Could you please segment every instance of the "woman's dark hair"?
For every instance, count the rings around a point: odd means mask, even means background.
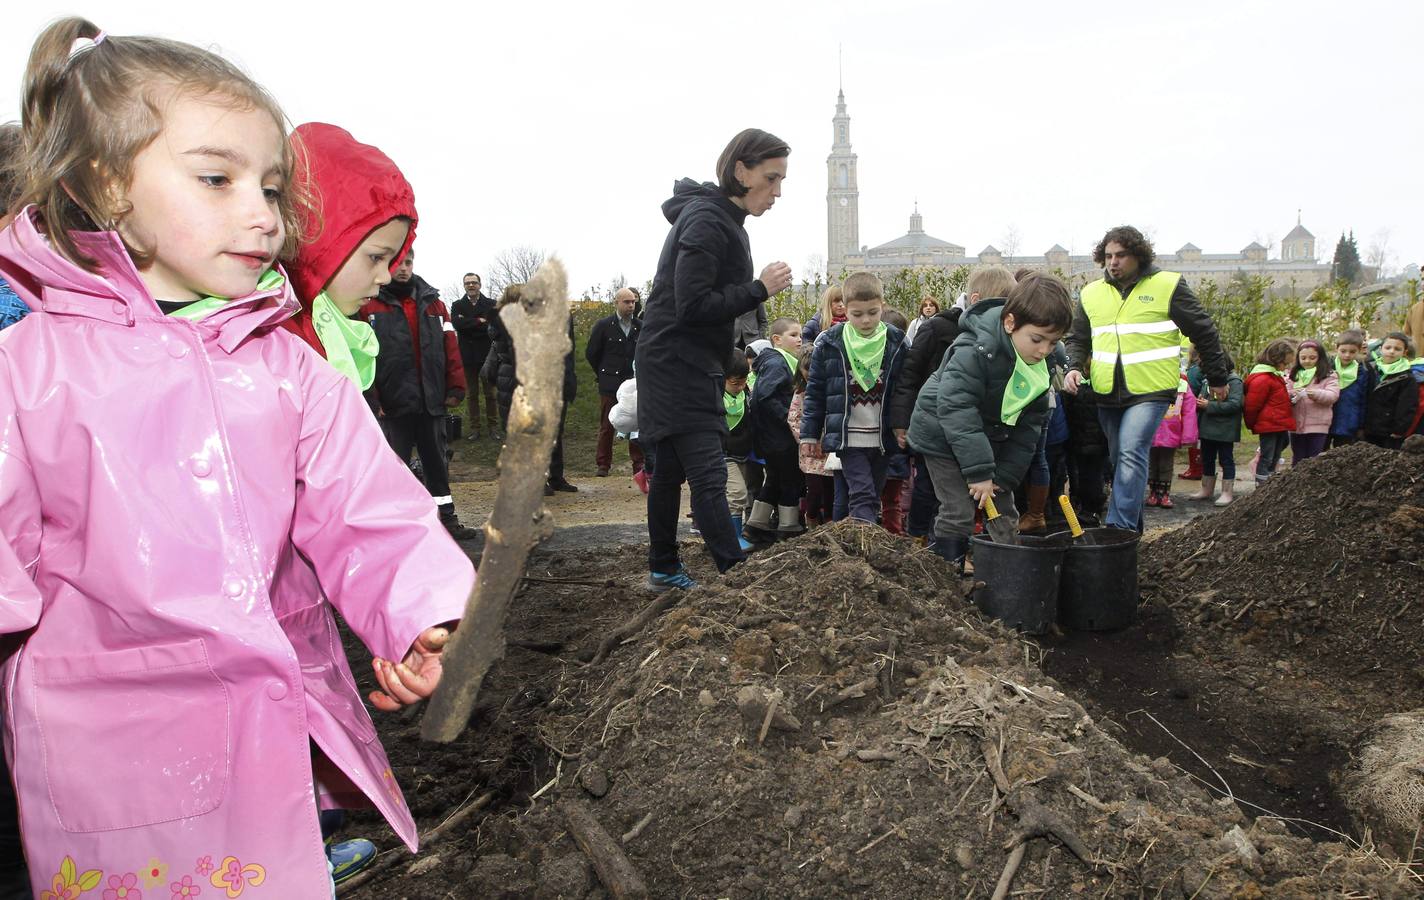
[[[749,128],[736,135],[723,150],[717,162],[718,183],[722,193],[728,197],[739,197],[748,194],[748,189],[737,180],[735,173],[736,163],[741,162],[746,168],[752,168],[769,159],[786,158],[790,152],[790,147],[778,137],[759,129]]]
[[[1295,349],[1293,342],[1284,338],[1278,338],[1269,342],[1257,357],[1256,362],[1274,367],[1279,369],[1281,363],[1289,359],[1294,355]]]
[[[1072,319],[1072,305],[1069,292],[1065,284],[1055,276],[1043,273],[1033,273],[1018,281],[1009,293],[1003,309],[1003,316],[1013,316],[1015,329],[1029,325],[1051,329],[1060,333],[1069,331]]]
[[[1295,360],[1289,372],[1290,377],[1293,381],[1302,368],[1299,356],[1301,350],[1307,348],[1314,348],[1318,354],[1313,383],[1321,382],[1334,371],[1333,363],[1320,342],[1314,339],[1302,341],[1295,350]]]
[[[923,308],[927,305],[932,305],[935,311],[932,315],[937,314],[942,311],[942,307],[938,300],[929,295],[924,295],[921,300],[919,307],[919,315],[923,316]]]
[[[741,378],[747,377],[750,370],[748,360],[744,353],[734,351],[729,357],[724,366],[724,379]]]
[[[1094,263],[1102,267],[1105,263],[1106,244],[1116,242],[1137,259],[1140,270],[1144,271],[1155,261],[1155,253],[1150,241],[1134,226],[1122,225],[1110,229],[1095,247],[1092,256]]]

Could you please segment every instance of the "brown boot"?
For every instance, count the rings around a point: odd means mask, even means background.
[[[1049,485],[1030,485],[1026,487],[1027,501],[1027,508],[1024,514],[1020,517],[1018,530],[1020,534],[1025,534],[1042,532],[1046,529],[1045,508],[1049,490]]]

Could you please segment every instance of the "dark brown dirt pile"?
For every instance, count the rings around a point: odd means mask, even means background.
[[[581,619],[567,584],[531,585],[519,600],[509,637],[534,645],[565,623],[545,655],[514,649],[484,691],[484,711],[460,743],[437,749],[413,741],[414,723],[391,718],[381,723],[403,784],[410,784],[424,830],[448,815],[432,807],[496,789],[506,805],[356,891],[357,897],[605,897],[556,802],[584,801],[615,842],[619,840],[654,897],[990,896],[1004,869],[1011,843],[1029,832],[1012,891],[1027,896],[1313,897],[1331,895],[1412,896],[1406,872],[1339,844],[1312,843],[1266,817],[1249,825],[1235,805],[1209,796],[1169,762],[1132,756],[1042,673],[1034,646],[977,615],[939,559],[877,529],[841,524],[775,547],[719,579],[694,557],[693,571],[706,584],[596,664],[584,664],[613,626],[632,617],[638,606],[624,604],[612,624],[608,597],[630,597],[643,572],[639,548],[561,559],[560,576],[588,579]]]
[[[1276,652],[1322,676],[1344,681],[1365,703],[1421,693],[1420,636],[1424,616],[1424,445],[1417,439],[1408,452],[1391,451],[1364,444],[1335,449],[1281,473],[1216,516],[1198,520],[1144,547],[1141,563],[1143,590],[1174,609],[1187,626],[1217,628],[1236,635],[1240,642]]]

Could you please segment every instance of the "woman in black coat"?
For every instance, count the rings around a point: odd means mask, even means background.
[[[734,348],[734,321],[792,283],[790,266],[774,261],[755,279],[744,219],[766,213],[780,195],[790,149],[781,139],[757,129],[748,129],[734,137],[718,158],[718,184],[680,180],[661,209],[672,226],[661,252],[636,351],[639,441],[655,460],[648,495],[650,590],[695,587],[678,558],[677,533],[682,482],[686,481],[691,489],[693,518],[720,572],[745,559],[725,498],[726,474],[722,447],[726,414],[722,398],[724,363]]]

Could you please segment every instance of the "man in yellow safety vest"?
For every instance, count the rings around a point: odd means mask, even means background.
[[[1181,275],[1156,268],[1152,244],[1133,226],[1119,226],[1109,230],[1094,249],[1093,260],[1105,268],[1104,277],[1083,287],[1066,344],[1071,365],[1063,389],[1075,395],[1082,385],[1096,393],[1098,414],[1114,461],[1113,490],[1105,525],[1141,531],[1150,447],[1158,425],[1177,393],[1184,335],[1198,349],[1202,369],[1214,397],[1224,399],[1232,363],[1222,347],[1214,323]]]

